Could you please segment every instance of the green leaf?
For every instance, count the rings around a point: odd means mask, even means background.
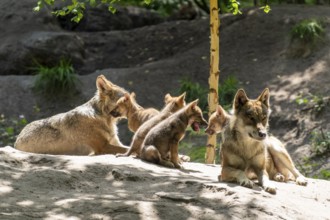
[[[260,7],[260,9],[263,9],[265,13],[269,13],[271,10],[270,6],[269,5],[265,5],[265,6]]]
[[[76,16],[75,16],[70,20],[75,22],[78,23],[79,23],[82,18],[83,18],[83,14],[81,12],[77,12]]]
[[[113,13],[117,12],[116,11],[116,7],[115,9],[112,5],[109,5],[108,10]]]
[[[8,127],[7,129],[6,127],[6,131],[9,135],[13,135],[14,133],[14,128],[12,127]]]
[[[37,6],[33,8],[33,11],[38,12],[40,11],[40,7],[38,6]]]
[[[96,5],[96,0],[91,0],[89,1],[90,5],[90,6],[95,7]]]

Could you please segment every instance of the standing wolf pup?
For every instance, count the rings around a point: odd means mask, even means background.
[[[128,156],[132,154],[133,153],[137,154],[137,156],[139,156],[141,147],[144,140],[147,134],[152,128],[171,115],[181,109],[185,106],[185,93],[183,93],[183,94],[177,97],[173,97],[169,94],[165,94],[165,106],[161,111],[160,113],[153,117],[152,118],[141,125],[134,135],[131,143],[130,148],[125,154],[118,154],[115,156]]]
[[[203,117],[201,109],[197,105],[198,100],[195,100],[182,109],[161,122],[157,125],[151,129],[145,138],[143,143],[140,155],[141,159],[168,167],[173,168],[181,168],[181,164],[178,153],[179,142],[184,138],[185,132],[187,127],[191,126],[194,131],[199,131],[199,125],[207,125],[206,121]]]
[[[19,150],[36,153],[50,154],[75,155],[108,154],[124,153],[127,149],[119,140],[117,133],[116,119],[109,114],[113,109],[118,99],[122,97],[127,91],[109,81],[101,74],[96,80],[97,92],[94,97],[84,104],[68,112],[55,115],[45,119],[35,121],[27,125],[21,132],[16,140],[15,147]]]
[[[117,101],[116,106],[110,113],[113,117],[122,117],[127,118],[128,122],[128,127],[132,132],[136,132],[137,130],[143,123],[159,113],[159,111],[153,108],[144,108],[137,104],[136,100],[135,99],[135,93],[131,93],[131,96],[127,93]]]
[[[266,149],[266,170],[268,175],[270,179],[280,182],[291,180],[295,181],[299,185],[307,185],[307,181],[303,175],[297,170],[292,160],[283,143],[274,136],[269,136],[264,142]],[[211,135],[222,132],[228,127],[231,116],[219,105],[216,111],[210,116],[208,126],[205,132]]]
[[[270,181],[266,170],[267,166],[265,141],[267,140],[268,119],[270,114],[269,95],[269,91],[267,87],[256,100],[249,99],[243,89],[238,90],[235,96],[233,105],[234,115],[231,117],[229,126],[225,129],[223,137],[224,137],[220,152],[222,169],[219,179],[230,182],[234,181],[239,183],[241,185],[251,188],[253,187],[254,183],[249,177],[250,173],[255,173],[258,179],[259,184],[268,192],[274,194],[276,193],[276,189],[272,182]]]

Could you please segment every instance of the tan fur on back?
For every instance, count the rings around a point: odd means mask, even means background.
[[[163,165],[163,166],[181,168],[181,163],[178,152],[179,143],[184,137],[187,126],[191,125],[195,125],[194,123],[200,124],[207,125],[207,123],[203,117],[201,109],[197,105],[197,101],[194,101],[182,109],[173,114],[155,126],[148,132],[142,145],[142,149],[140,155],[142,159],[151,162]],[[167,159],[169,154],[169,160]]]
[[[156,125],[174,113],[181,109],[185,106],[185,100],[184,102],[185,94],[180,95],[182,96],[177,97],[173,97],[168,94],[165,97],[165,102],[166,104],[159,114],[156,115],[141,125],[134,135],[131,143],[129,151],[128,151],[124,154],[119,154],[116,156],[128,156],[134,153],[138,156],[139,156],[140,150],[142,146],[142,143],[145,137],[150,130]]]
[[[111,113],[118,116],[127,118],[128,122],[128,127],[132,132],[136,132],[141,125],[148,120],[159,113],[159,111],[153,108],[144,108],[142,107],[136,102],[134,93],[130,94],[132,95],[127,94],[123,97],[118,100],[115,108]]]
[[[34,153],[53,154],[76,155],[80,155],[116,153],[125,152],[127,148],[121,144],[117,135],[116,119],[110,116],[110,113],[114,107],[118,99],[127,92],[123,89],[113,84],[102,75],[96,79],[98,90],[95,96],[86,103],[70,111],[63,113],[44,119],[32,122],[23,129],[16,140],[15,147],[20,150]]]

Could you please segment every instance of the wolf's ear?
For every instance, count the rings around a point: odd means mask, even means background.
[[[185,92],[179,96],[177,100],[177,103],[182,103],[180,104],[184,105],[185,101],[186,92]]]
[[[185,91],[184,93],[183,93],[178,97],[184,99],[185,99],[186,93]]]
[[[223,109],[221,105],[218,105],[216,110],[216,114],[219,116],[225,116],[225,114],[226,114],[224,109]]]
[[[248,98],[244,90],[243,89],[239,89],[236,94],[234,100],[234,107],[233,105],[234,110],[235,110],[244,105],[248,100]]]
[[[268,93],[270,93],[268,88],[265,88],[264,90],[258,98],[258,101],[262,102],[262,103],[268,107],[270,106],[269,100],[270,98],[270,94]]]
[[[111,90],[112,84],[111,82],[106,79],[104,75],[101,75],[97,77],[96,84],[97,88],[100,93],[102,93],[106,90]]]
[[[193,101],[189,104],[190,108],[190,109],[194,110],[196,107],[199,101],[199,99],[197,99]]]
[[[129,100],[130,98],[130,94],[129,93],[125,93],[124,96],[124,100],[125,102]]]
[[[136,99],[136,95],[133,91],[130,96],[131,98]]]
[[[170,99],[171,101],[173,97],[168,93],[165,95],[164,102],[166,103],[170,102]]]

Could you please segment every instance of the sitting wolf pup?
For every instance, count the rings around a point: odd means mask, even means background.
[[[292,160],[283,143],[274,136],[269,136],[264,142],[267,150],[266,153],[266,170],[268,175],[270,179],[280,182],[291,180],[295,181],[299,185],[306,185],[307,181],[303,175],[297,170]],[[214,113],[210,116],[207,129],[204,131],[210,135],[217,133],[223,132],[230,123],[231,116],[219,105]]]
[[[179,111],[175,113],[151,129],[145,138],[141,151],[140,155],[141,159],[158,164],[171,168],[175,167],[177,168],[181,168],[181,164],[178,153],[179,142],[184,138],[185,132],[187,127],[191,126],[194,131],[199,131],[199,125],[207,125],[206,121],[203,117],[201,109],[197,105],[198,100],[195,100]],[[168,155],[170,156],[168,161]]]
[[[132,132],[136,132],[137,130],[143,123],[159,113],[159,111],[153,108],[144,108],[137,104],[135,98],[135,93],[131,93],[131,95],[130,96],[127,92],[124,96],[117,101],[116,106],[110,113],[113,117],[122,117],[127,118],[128,122],[128,127]]]
[[[184,93],[178,97],[173,97],[169,94],[166,94],[165,99],[165,106],[161,111],[160,113],[153,117],[152,118],[141,125],[134,135],[131,143],[130,148],[125,154],[118,154],[115,156],[129,156],[133,153],[137,154],[137,156],[139,156],[143,141],[147,134],[152,128],[171,115],[181,109],[185,106],[185,93]]]
[[[127,91],[109,81],[101,74],[96,80],[97,92],[94,97],[84,104],[72,110],[65,113],[55,115],[45,119],[35,121],[27,125],[21,132],[16,140],[15,147],[19,150],[35,153],[65,155],[80,155],[103,154],[109,154],[124,153],[128,148],[122,145],[117,135],[116,119],[109,114],[113,109],[118,99],[122,97]]]

